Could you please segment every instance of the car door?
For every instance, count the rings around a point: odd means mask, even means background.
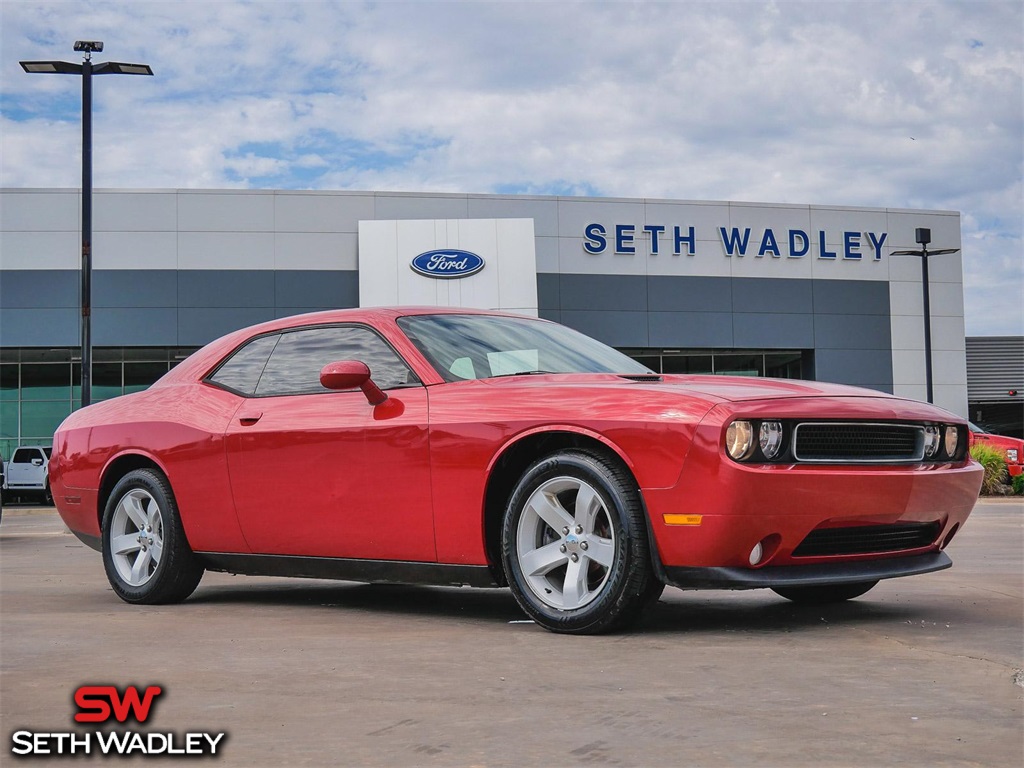
[[[428,440],[426,391],[410,368],[376,332],[363,325],[337,325],[292,330],[253,341],[261,347],[247,364],[249,379],[265,353],[270,352],[253,390],[240,405],[226,431],[226,450],[232,490],[242,531],[253,553],[435,562]],[[388,400],[373,407],[361,390],[331,391],[319,385],[319,372],[325,364],[342,360],[358,360],[367,364],[374,382],[388,393]]]

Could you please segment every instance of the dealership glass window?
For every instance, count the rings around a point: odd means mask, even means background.
[[[746,376],[764,376],[764,362],[763,355],[744,354],[742,355],[715,355],[715,374]]]
[[[69,401],[71,396],[71,382],[70,369],[67,364],[56,363],[28,364],[22,363],[21,368],[21,400],[53,400],[60,399]]]
[[[2,364],[0,367],[0,401],[19,400],[19,366],[16,364]]]
[[[707,374],[761,376],[796,379],[807,379],[813,376],[813,353],[809,350],[731,350],[641,349],[633,348],[621,350],[637,361],[660,373],[673,374]]]
[[[16,439],[19,433],[19,402],[3,401],[0,404],[0,438],[7,439]]]
[[[23,401],[21,411],[21,434],[27,441],[36,442],[47,445],[52,441],[53,434],[58,426],[71,412],[69,401],[36,402],[28,401]]]
[[[707,374],[713,372],[712,355],[665,355],[662,359],[662,373],[696,374]]]
[[[765,375],[769,377],[797,379],[802,378],[802,354],[795,352],[790,353],[772,354],[765,354]]]
[[[124,394],[145,390],[168,371],[168,366],[166,362],[129,362],[124,363],[123,378]]]
[[[55,427],[79,405],[81,396],[81,368],[79,350],[70,348],[2,348],[0,352],[0,454],[7,458],[19,444],[30,443],[50,445]],[[148,387],[176,364],[193,352],[195,348],[98,348],[93,351],[93,402],[99,401]]]

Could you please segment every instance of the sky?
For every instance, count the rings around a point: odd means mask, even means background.
[[[155,77],[112,76],[94,79],[94,186],[98,188],[240,188],[538,194],[954,210],[962,213],[966,335],[1024,335],[1024,4],[1021,0],[772,2],[241,2],[237,0],[0,1],[0,187],[79,187],[81,175],[81,83],[76,77],[26,75],[19,60],[82,60],[71,48],[74,40],[103,40],[106,49],[93,60],[149,63]]]

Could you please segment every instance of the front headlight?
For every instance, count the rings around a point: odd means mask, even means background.
[[[1014,448],[1009,448],[1006,452],[1006,461],[1009,463],[1017,463],[1019,456],[1018,449]]]
[[[764,457],[768,460],[773,460],[780,454],[783,443],[783,430],[781,422],[777,421],[766,421],[761,423],[759,430],[759,444]]]
[[[958,445],[958,430],[956,426],[946,426],[944,433],[944,446],[947,457],[955,457]]]
[[[924,454],[926,458],[933,458],[938,450],[940,439],[940,434],[939,427],[932,425],[927,425],[924,430]]]
[[[726,431],[726,449],[732,458],[739,461],[748,458],[752,453],[754,448],[753,433],[753,426],[750,421],[738,420],[731,423]]]

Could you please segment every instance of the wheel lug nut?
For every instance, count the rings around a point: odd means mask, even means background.
[[[569,534],[570,529],[569,528],[568,526],[564,527],[563,526],[562,533],[565,535]]]
[[[561,553],[565,553],[567,550],[567,549],[566,545],[562,544],[563,545],[560,545],[559,549]]]
[[[581,525],[577,525],[575,529],[576,534],[582,534],[583,532],[583,528]]]
[[[580,547],[583,550],[587,550],[589,547],[588,543],[584,541],[585,542],[581,542]]]
[[[574,553],[572,554],[571,554],[570,558],[574,563],[579,561],[579,555],[575,553]]]

